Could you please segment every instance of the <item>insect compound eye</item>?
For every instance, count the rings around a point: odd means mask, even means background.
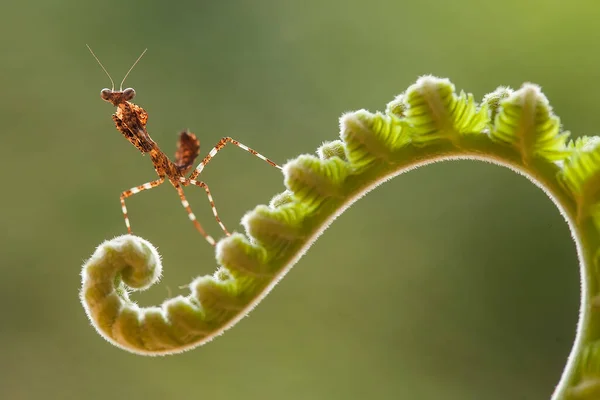
[[[111,93],[112,95],[112,90],[108,89],[109,88],[105,88],[101,90],[101,98],[106,101],[108,101],[110,97]]]
[[[134,98],[135,96],[135,90],[132,88],[127,88],[123,91],[123,95],[126,100],[130,100]]]

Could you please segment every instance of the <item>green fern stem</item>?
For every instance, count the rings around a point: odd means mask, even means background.
[[[600,239],[600,137],[585,137],[569,142],[547,100],[536,85],[528,84],[516,91],[501,87],[485,96],[481,104],[476,104],[471,94],[457,93],[449,80],[426,76],[421,78],[404,93],[388,104],[385,112],[372,113],[362,110],[341,117],[341,140],[325,143],[317,150],[317,156],[302,155],[284,165],[286,191],[274,197],[268,205],[261,205],[245,215],[242,221],[247,234],[236,233],[217,243],[216,259],[220,266],[214,275],[196,278],[189,286],[191,294],[166,300],[158,307],[140,307],[129,299],[129,291],[146,289],[160,278],[162,266],[157,250],[148,242],[138,237],[125,235],[103,243],[83,266],[81,300],[93,325],[103,337],[116,346],[138,354],[155,355],[177,353],[206,343],[245,316],[279,281],[334,219],[358,199],[386,180],[415,168],[435,162],[460,159],[480,160],[507,167],[523,175],[543,190],[556,205],[567,222],[576,245],[582,280],[582,299],[575,343],[552,400],[600,398],[600,273],[599,269]]]

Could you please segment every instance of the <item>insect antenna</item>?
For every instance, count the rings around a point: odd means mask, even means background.
[[[89,45],[86,44],[87,47],[92,55],[96,60],[106,74],[109,78],[111,82],[111,91],[114,91],[114,82],[112,78],[100,61],[93,51],[92,50]]]
[[[137,64],[147,51],[148,49],[146,48],[133,64],[128,71],[122,81],[120,85],[120,89],[118,90],[122,91],[123,89],[123,85],[125,81],[129,74],[135,66]]]

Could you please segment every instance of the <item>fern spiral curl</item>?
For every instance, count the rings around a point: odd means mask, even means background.
[[[552,399],[600,399],[600,137],[584,137],[569,141],[547,99],[536,85],[526,84],[516,91],[501,87],[486,96],[478,105],[471,94],[457,93],[449,80],[424,76],[386,106],[385,112],[372,113],[362,110],[346,114],[340,119],[341,139],[324,143],[315,155],[302,155],[284,165],[286,191],[274,197],[268,205],[259,205],[242,219],[247,234],[236,233],[217,243],[216,256],[219,267],[214,275],[196,278],[189,286],[190,294],[166,300],[160,307],[139,307],[129,299],[129,290],[143,290],[159,278],[163,266],[153,245],[138,237],[125,235],[103,243],[83,266],[81,301],[93,325],[109,342],[134,353],[152,355],[177,353],[203,344],[234,324],[251,310],[277,283],[335,218],[359,198],[386,180],[417,167],[440,161],[459,159],[481,160],[504,166],[526,177],[544,191],[556,205],[567,222],[574,238],[580,263],[582,286],[580,317],[574,346]]]

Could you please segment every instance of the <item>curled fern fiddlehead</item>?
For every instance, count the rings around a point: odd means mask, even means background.
[[[217,244],[217,261],[220,265],[214,275],[196,278],[189,286],[191,294],[167,300],[159,307],[140,307],[130,300],[128,291],[145,289],[159,278],[162,268],[160,258],[152,245],[141,238],[125,235],[102,244],[83,266],[81,299],[88,316],[99,333],[111,343],[132,352],[151,355],[176,353],[205,343],[238,321],[269,292],[335,218],[356,200],[384,181],[416,167],[444,160],[463,159],[481,160],[504,166],[525,176],[544,191],[556,205],[567,222],[575,240],[582,278],[582,297],[579,323],[574,346],[552,399],[592,399],[600,396],[600,138],[584,137],[568,142],[568,133],[562,132],[559,120],[553,113],[547,99],[536,85],[526,84],[516,92],[503,87],[485,96],[481,104],[476,104],[471,94],[457,93],[448,80],[425,76],[387,105],[385,112],[371,113],[363,109],[341,117],[341,140],[323,143],[316,155],[302,155],[284,165],[286,191],[274,197],[269,204],[257,207],[242,218],[247,235],[236,233]]]

